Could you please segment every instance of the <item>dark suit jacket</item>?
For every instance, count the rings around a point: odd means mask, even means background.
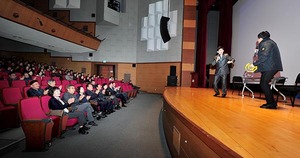
[[[216,56],[214,61],[213,59],[212,65],[215,66],[216,64],[216,69],[215,74],[224,75],[230,74],[229,73],[229,68],[227,63],[228,61],[232,61],[235,62],[235,59],[231,57],[227,54],[223,54],[222,58],[220,60],[216,61],[216,57],[218,56]]]
[[[28,92],[26,92],[28,97],[32,97],[37,96],[39,97],[44,95],[43,92],[44,94],[44,90],[40,88],[41,89],[36,90],[32,88],[31,88],[26,91]]]
[[[63,109],[68,107],[71,106],[65,103],[64,106],[60,101],[53,97],[51,97],[51,99],[49,101],[48,105],[50,109],[57,110],[63,110]]]

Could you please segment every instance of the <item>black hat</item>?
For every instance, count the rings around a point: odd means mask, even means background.
[[[270,38],[270,33],[267,31],[263,31],[258,34],[258,38],[266,39],[264,38]]]
[[[35,80],[32,80],[31,82],[30,80],[30,85],[34,84],[34,83],[39,81]]]

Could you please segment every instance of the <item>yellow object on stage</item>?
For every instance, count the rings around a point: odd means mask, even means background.
[[[248,72],[255,72],[256,71],[258,67],[257,66],[253,66],[253,64],[247,63],[245,66],[245,70]]]

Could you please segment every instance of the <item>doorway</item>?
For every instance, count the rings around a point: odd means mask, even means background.
[[[97,75],[102,76],[104,78],[108,78],[112,76],[115,77],[115,65],[97,65]]]

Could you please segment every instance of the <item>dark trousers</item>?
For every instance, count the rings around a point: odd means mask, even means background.
[[[220,80],[221,78],[222,80],[222,94],[227,94],[227,90],[226,86],[227,82],[227,74],[215,74],[214,83],[214,90],[216,94],[219,94],[218,85],[218,84]]]
[[[273,77],[278,71],[277,70],[273,70],[271,71],[266,71],[261,73],[260,85],[261,87],[262,92],[265,94],[266,103],[268,104],[272,104],[276,103],[274,97],[273,98],[273,93],[271,89],[270,90],[270,86],[269,84]]]

